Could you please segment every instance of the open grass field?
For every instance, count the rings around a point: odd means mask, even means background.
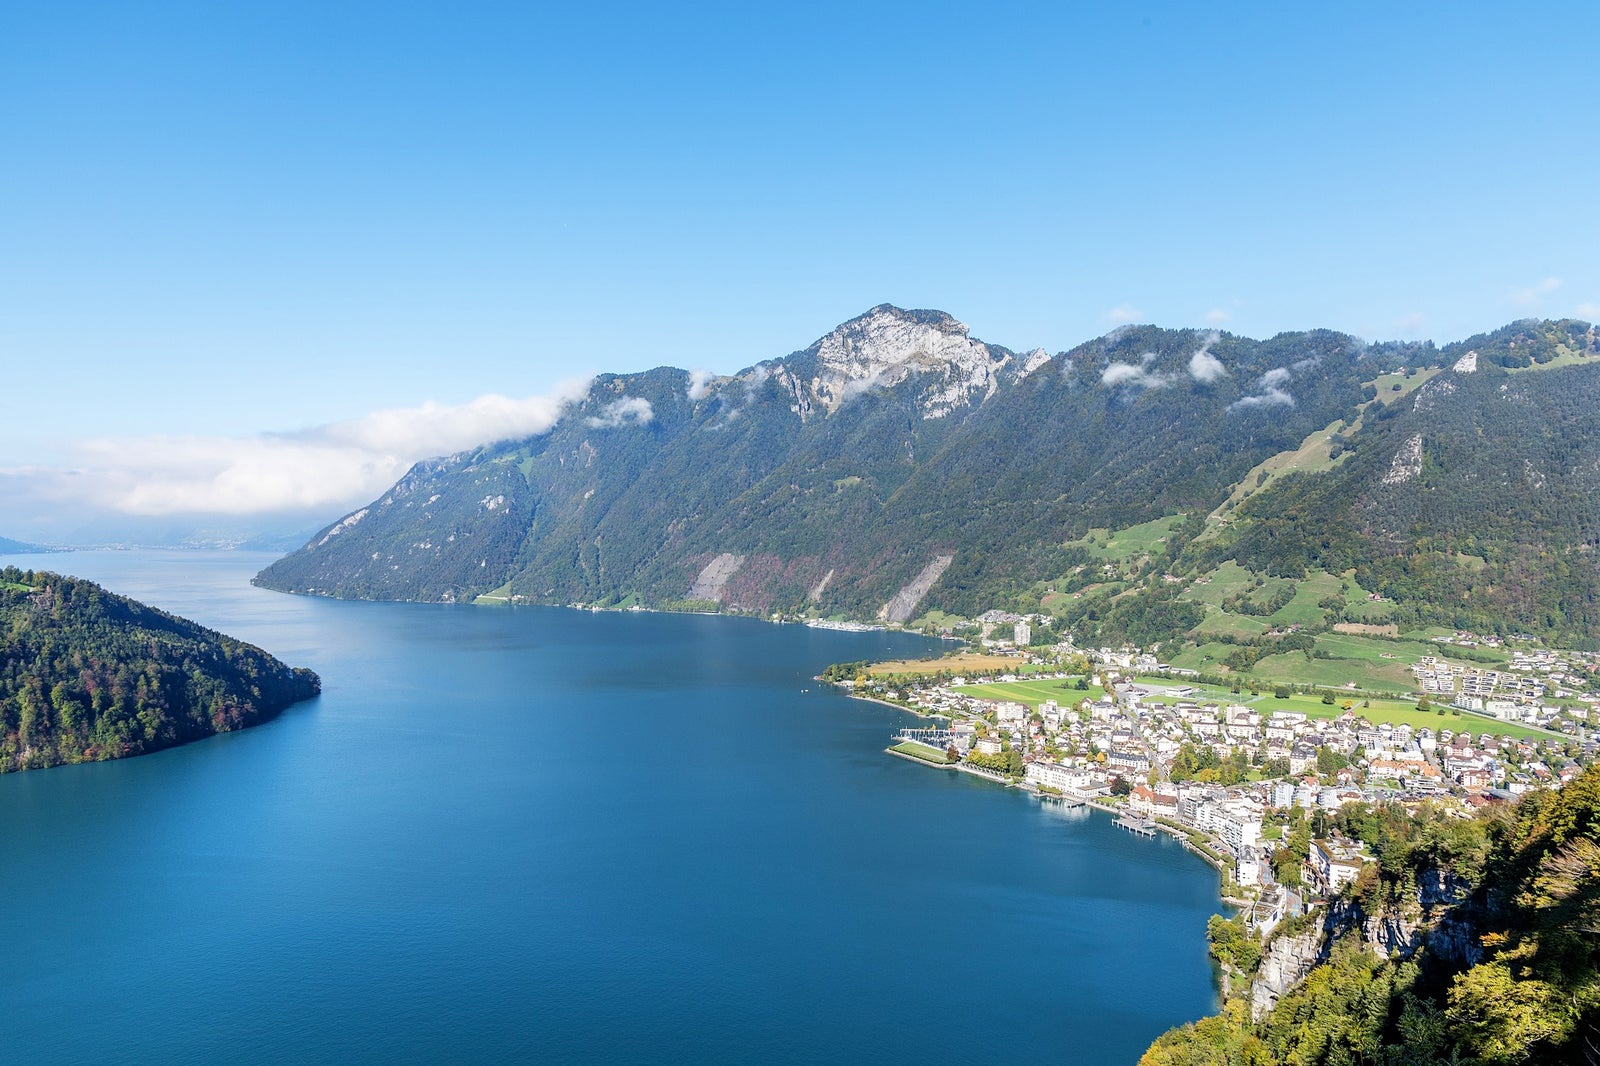
[[[1278,626],[1315,624],[1323,621],[1324,609],[1319,606],[1319,602],[1332,596],[1343,596],[1340,579],[1327,571],[1316,571],[1298,583],[1293,599],[1282,608],[1269,617],[1269,621]]]
[[[1571,348],[1567,348],[1548,362],[1541,364],[1535,363],[1527,367],[1515,368],[1508,368],[1508,373],[1523,373],[1544,370],[1556,369],[1569,366],[1594,364],[1600,359]]]
[[[953,689],[958,693],[980,699],[995,700],[1008,700],[1024,704],[1035,710],[1039,704],[1051,700],[1063,705],[1074,705],[1085,698],[1098,699],[1104,696],[1104,689],[1097,685],[1092,685],[1086,690],[1077,689],[1075,679],[1053,679],[1030,681],[1003,682],[963,686]]]
[[[1409,639],[1414,634],[1405,634],[1400,641],[1355,635],[1330,633],[1318,636],[1317,647],[1336,657],[1367,659],[1373,661],[1385,661],[1386,657],[1390,657],[1409,666],[1425,656],[1434,656],[1449,660],[1462,667],[1489,669],[1509,661],[1510,651],[1493,648],[1474,648],[1472,653],[1494,659],[1493,663],[1479,663],[1450,656],[1453,647],[1430,640]]]
[[[1332,630],[1337,633],[1350,635],[1399,637],[1398,628],[1394,623],[1359,623],[1344,622],[1333,625]]]
[[[1406,375],[1395,373],[1381,375],[1373,381],[1377,391],[1377,399],[1386,405],[1395,403],[1408,396],[1423,384],[1441,372],[1440,368],[1428,368],[1424,369],[1413,369]],[[1393,387],[1399,385],[1399,390]]]
[[[1408,693],[1417,689],[1410,667],[1424,656],[1436,656],[1459,667],[1490,669],[1510,656],[1495,649],[1476,649],[1495,656],[1498,663],[1478,663],[1449,657],[1450,647],[1426,640],[1390,639],[1365,635],[1327,632],[1318,635],[1313,650],[1326,656],[1307,658],[1303,653],[1293,652],[1263,657],[1248,673],[1263,681],[1313,685],[1340,690],[1353,681],[1360,689]],[[1212,640],[1172,656],[1170,665],[1210,673],[1223,671],[1223,662],[1235,647]],[[1248,619],[1230,615],[1213,614],[1193,633],[1198,640],[1229,633],[1249,636]]]
[[[936,630],[954,626],[967,622],[965,618],[936,610],[931,610],[909,623],[907,628],[916,629],[923,629],[931,626]]]
[[[1393,616],[1393,604],[1388,601],[1368,601],[1363,603],[1347,605],[1346,614],[1352,621],[1379,625],[1389,623]]]
[[[1099,528],[1091,529],[1082,540],[1068,542],[1072,545],[1084,547],[1097,558],[1120,562],[1159,550],[1173,530],[1182,524],[1186,517],[1179,514],[1119,530]]]
[[[1416,689],[1414,678],[1408,666],[1399,662],[1379,662],[1363,659],[1307,659],[1299,651],[1263,657],[1250,672],[1262,680],[1314,685],[1338,690],[1353,680],[1362,689],[1405,693]]]
[[[1192,638],[1198,640],[1232,637],[1246,639],[1264,636],[1271,627],[1266,621],[1252,616],[1226,612],[1208,605],[1204,619],[1191,632]]]
[[[1537,728],[1454,711],[1448,708],[1442,717],[1436,710],[1417,711],[1414,699],[1394,700],[1337,697],[1333,705],[1322,704],[1320,696],[1292,694],[1280,700],[1268,691],[1253,696],[1247,691],[1235,695],[1230,689],[1196,685],[1195,695],[1185,698],[1204,703],[1243,704],[1264,715],[1277,710],[1302,712],[1315,719],[1333,719],[1345,713],[1344,703],[1350,703],[1352,712],[1376,724],[1408,724],[1414,728],[1449,729],[1456,732],[1468,729],[1475,734],[1487,733],[1521,739],[1545,739],[1562,735]],[[1159,678],[1141,679],[1141,683],[1172,686],[1179,683]],[[1145,702],[1172,703],[1179,698],[1155,696]]]
[[[1050,582],[1041,582],[1041,610],[1048,612],[1054,611],[1059,606],[1098,595],[1112,595],[1120,593],[1125,587],[1122,582],[1112,581],[1094,583],[1075,592],[1067,593],[1048,591]]]
[[[1252,587],[1255,579],[1253,574],[1232,560],[1228,560],[1204,578],[1198,581],[1183,592],[1179,598],[1218,607],[1221,602],[1231,596],[1249,591]]]
[[[892,746],[888,750],[937,765],[949,765],[945,752],[927,745],[911,741],[907,741]]]
[[[1509,723],[1477,715],[1457,712],[1450,708],[1441,716],[1437,710],[1418,711],[1412,700],[1400,701],[1371,700],[1365,707],[1362,700],[1355,700],[1351,712],[1376,724],[1406,724],[1415,729],[1425,728],[1436,731],[1446,729],[1456,732],[1468,730],[1475,734],[1487,733],[1497,736],[1508,736],[1518,739],[1544,739],[1562,735],[1517,723]],[[1313,718],[1332,719],[1344,713],[1342,698],[1332,706],[1322,704],[1319,697],[1296,695],[1280,700],[1268,693],[1245,701],[1252,708],[1264,714],[1274,710],[1290,710],[1302,712]]]
[[[1235,649],[1234,645],[1213,641],[1187,647],[1170,657],[1169,665],[1182,669],[1189,669],[1214,674],[1221,672],[1223,660]]]

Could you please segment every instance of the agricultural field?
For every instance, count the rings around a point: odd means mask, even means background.
[[[957,693],[979,699],[1012,701],[1024,704],[1034,711],[1040,703],[1052,700],[1063,705],[1074,705],[1084,699],[1101,699],[1105,694],[1104,689],[1097,685],[1090,685],[1086,690],[1077,688],[1077,679],[1050,678],[1033,681],[1001,682],[962,686],[952,689]]]

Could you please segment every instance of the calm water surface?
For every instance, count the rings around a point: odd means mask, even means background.
[[[1215,1008],[1203,926],[1217,907],[1215,875],[1172,841],[1131,838],[1098,813],[1057,811],[1021,793],[881,755],[890,733],[912,719],[892,709],[843,698],[809,679],[826,663],[923,649],[928,642],[905,635],[832,633],[738,619],[336,602],[265,593],[246,583],[272,557],[247,553],[104,552],[0,560],[77,574],[250,641],[323,675],[324,694],[264,726],[139,759],[0,776],[0,1046],[10,1062],[750,1062],[917,1063],[986,1060],[1131,1063],[1159,1032]]]

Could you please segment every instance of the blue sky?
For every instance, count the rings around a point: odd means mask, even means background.
[[[1253,336],[1324,325],[1369,337],[1455,339],[1529,315],[1600,318],[1599,5],[1312,5],[810,4],[773,12],[764,5],[57,4],[8,5],[0,63],[0,356],[25,396],[0,422],[0,473],[16,502],[72,469],[84,493],[129,510],[148,455],[153,477],[207,477],[202,452],[366,431],[373,412],[434,412],[413,421],[471,420],[489,393],[513,398],[541,419],[541,400],[588,373],[668,364],[726,372],[796,349],[877,302],[946,309],[986,341],[1062,351],[1128,320],[1222,328]],[[296,500],[261,491],[261,505],[336,512],[414,454],[370,452],[365,481]],[[34,518],[18,501],[0,533],[14,535]],[[114,465],[120,488],[83,476]]]

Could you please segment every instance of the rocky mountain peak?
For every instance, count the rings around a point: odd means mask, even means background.
[[[892,388],[915,376],[924,380],[920,405],[925,418],[941,418],[957,407],[972,404],[975,393],[979,402],[995,391],[998,371],[1010,361],[1012,354],[970,338],[966,326],[947,314],[933,310],[904,310],[884,303],[836,328],[815,344],[816,368],[809,387],[829,414],[853,398],[875,388]]]

